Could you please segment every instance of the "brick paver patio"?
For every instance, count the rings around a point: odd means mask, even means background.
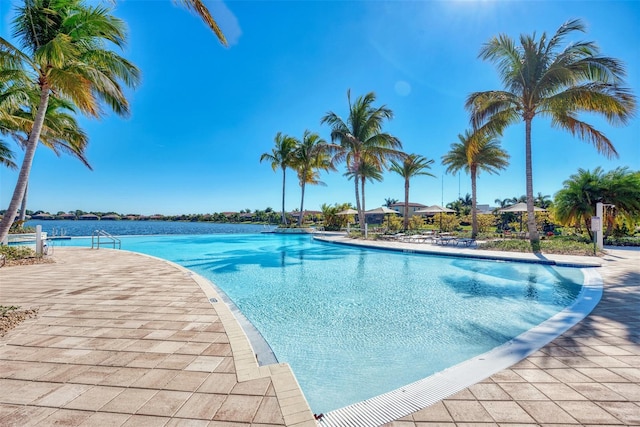
[[[0,304],[40,309],[38,317],[26,321],[0,340],[0,426],[80,425],[85,426],[206,426],[277,426],[281,425],[316,426],[312,414],[289,367],[284,364],[258,367],[249,343],[229,310],[206,282],[184,269],[158,259],[121,251],[80,248],[55,248],[56,263],[2,268],[0,272]]]

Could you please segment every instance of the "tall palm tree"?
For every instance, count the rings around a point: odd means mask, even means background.
[[[299,181],[301,188],[301,195],[300,214],[298,222],[300,227],[303,221],[305,188],[306,184],[317,185],[325,185],[319,178],[319,171],[326,171],[334,169],[330,161],[330,148],[326,141],[320,137],[317,133],[313,133],[308,130],[305,130],[302,141],[298,144],[294,155],[293,164],[297,171]]]
[[[371,166],[381,173],[389,160],[403,158],[404,154],[400,151],[402,144],[397,138],[387,133],[382,132],[382,127],[385,120],[390,120],[393,116],[392,111],[385,106],[377,107],[372,106],[376,99],[375,93],[371,92],[363,96],[358,97],[354,103],[351,102],[350,89],[347,94],[349,109],[349,115],[346,122],[339,116],[331,111],[325,114],[321,120],[322,124],[328,124],[331,128],[331,136],[332,142],[338,142],[339,146],[335,147],[332,161],[334,165],[345,161],[347,169],[347,176],[353,177],[354,181],[356,202],[360,224],[364,224],[365,197],[359,194],[359,185],[365,181],[358,171]]]
[[[500,141],[496,138],[495,134],[484,132],[472,132],[468,130],[463,134],[458,135],[459,142],[452,144],[449,152],[442,157],[442,161],[443,165],[447,166],[447,173],[456,173],[462,169],[471,176],[472,191],[471,200],[472,230],[472,238],[476,238],[478,230],[476,207],[477,203],[477,175],[482,171],[492,174],[504,169],[508,166],[509,155],[500,147]]]
[[[274,138],[275,146],[270,153],[263,153],[260,158],[260,162],[267,161],[271,163],[271,167],[275,171],[279,168],[281,169],[283,174],[282,189],[282,224],[286,226],[285,202],[286,180],[286,169],[294,166],[295,153],[299,142],[293,137],[278,132]]]
[[[14,36],[20,41],[22,51],[0,36],[0,64],[3,68],[26,76],[39,90],[39,100],[32,129],[29,134],[22,165],[10,204],[0,224],[0,242],[6,237],[24,195],[36,148],[40,139],[51,94],[70,100],[84,115],[97,118],[102,116],[102,104],[107,104],[117,115],[128,116],[129,106],[121,85],[133,87],[139,82],[139,71],[134,65],[108,48],[111,44],[123,49],[126,38],[125,23],[111,14],[111,8],[85,5],[81,0],[25,0],[12,23]]]
[[[409,197],[410,179],[416,176],[422,175],[434,177],[432,173],[428,172],[435,160],[416,154],[411,154],[406,156],[403,162],[401,163],[395,160],[391,160],[391,166],[389,170],[398,174],[403,177],[405,181],[404,186],[404,194],[405,198],[404,203],[404,213],[403,224],[404,230],[408,230],[409,218]]]
[[[365,158],[361,158],[360,162],[349,169],[344,174],[349,180],[354,179],[354,180],[359,179],[360,185],[360,193],[362,200],[361,208],[363,212],[361,217],[359,214],[359,223],[362,228],[366,221],[364,212],[365,208],[364,202],[365,200],[365,184],[367,180],[370,182],[378,181],[379,182],[383,180],[383,174],[381,169],[374,163]]]
[[[609,157],[618,156],[613,143],[601,132],[577,117],[580,112],[601,114],[611,124],[626,124],[635,113],[636,100],[630,89],[623,87],[625,72],[623,64],[616,59],[599,55],[599,48],[592,42],[578,42],[567,45],[563,50],[560,46],[566,36],[576,31],[584,32],[584,26],[580,20],[572,20],[560,26],[552,37],[548,38],[544,32],[538,41],[535,35],[521,35],[519,46],[507,35],[496,36],[482,47],[479,57],[496,64],[505,89],[500,91],[475,92],[468,96],[466,106],[471,112],[474,128],[481,126],[497,132],[514,123],[524,121],[525,125],[526,188],[528,219],[528,230],[533,251],[539,251],[539,236],[535,224],[532,173],[531,142],[531,124],[535,116],[550,117],[552,126],[566,130],[594,145],[597,151]]]
[[[49,148],[58,156],[63,152],[70,154],[80,160],[88,169],[93,170],[86,157],[84,153],[88,143],[88,137],[80,127],[73,114],[75,110],[72,103],[67,100],[52,96],[49,100],[40,137],[40,143]],[[34,118],[36,111],[38,94],[34,91],[29,91],[32,108],[21,107],[14,111],[6,111],[0,117],[0,131],[11,135],[14,140],[25,150],[30,132],[33,127]],[[25,221],[28,190],[28,182],[21,203],[19,221]]]

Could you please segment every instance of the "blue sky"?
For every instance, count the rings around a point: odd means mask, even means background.
[[[516,39],[521,33],[553,33],[564,21],[580,17],[587,26],[587,34],[572,34],[568,41],[595,40],[604,55],[620,58],[627,66],[627,83],[638,96],[640,85],[640,2],[636,1],[323,1],[235,1],[207,3],[231,43],[225,49],[198,18],[169,1],[124,0],[116,2],[115,13],[129,24],[129,43],[124,54],[142,70],[142,85],[129,93],[132,115],[126,119],[110,114],[100,121],[80,119],[91,140],[86,154],[95,171],[91,171],[69,156],[57,157],[42,146],[37,151],[30,180],[28,209],[54,212],[76,210],[149,214],[204,213],[281,207],[281,176],[258,158],[273,147],[274,136],[280,131],[300,138],[306,128],[329,140],[330,129],[319,121],[328,110],[347,118],[347,91],[351,89],[353,97],[375,91],[378,105],[384,104],[396,114],[384,129],[401,139],[405,151],[435,159],[431,177],[418,177],[411,182],[411,201],[427,204],[447,203],[470,191],[470,177],[446,175],[439,161],[470,123],[463,103],[470,92],[501,88],[494,65],[476,58],[483,43],[502,32]],[[625,128],[615,128],[598,117],[589,117],[614,143],[621,157],[609,160],[598,154],[592,146],[564,132],[551,128],[548,119],[534,119],[533,138],[534,191],[552,196],[578,168],[608,170],[622,165],[640,171],[640,119],[636,118]],[[481,174],[478,183],[478,203],[493,204],[494,199],[524,195],[524,126],[509,127],[501,141],[511,156],[511,165],[498,176]],[[343,176],[344,166],[322,179],[328,185],[307,187],[305,209],[318,209],[322,203],[355,202],[353,184]],[[387,197],[403,200],[403,180],[387,171],[383,182],[366,185],[367,209],[381,206]],[[0,171],[0,207],[7,208],[18,174],[3,167]],[[293,172],[288,171],[286,209],[300,207],[300,189]],[[0,35],[9,38],[13,2],[0,2]]]

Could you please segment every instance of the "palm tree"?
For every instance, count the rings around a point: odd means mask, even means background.
[[[540,192],[539,191],[536,197],[535,196],[534,202],[535,206],[545,209],[549,208],[552,204],[552,201],[549,195],[544,195]]]
[[[512,204],[510,198],[500,199],[498,198],[494,200],[494,204],[495,203],[499,205],[499,208],[504,208]]]
[[[596,204],[599,200],[603,185],[603,179],[604,173],[601,167],[598,167],[592,171],[580,168],[576,174],[572,174],[569,178],[563,182],[563,188],[556,193],[554,202],[555,210],[555,217],[561,224],[572,224],[580,228],[583,224],[588,231],[590,228],[590,218],[595,215]]]
[[[110,14],[111,10],[105,7],[86,6],[81,0],[26,0],[13,22],[13,34],[22,44],[22,51],[0,36],[0,65],[3,69],[28,78],[39,90],[39,99],[33,124],[25,149],[25,154],[11,202],[0,224],[0,242],[6,237],[24,195],[35,151],[40,139],[51,94],[70,100],[80,111],[88,116],[98,118],[102,116],[102,103],[106,104],[118,115],[126,116],[130,111],[120,83],[133,87],[139,80],[139,71],[134,65],[107,48],[108,43],[123,49],[127,35],[124,22]]]
[[[352,104],[349,90],[347,91],[349,115],[346,122],[331,110],[321,119],[321,123],[331,126],[331,136],[332,142],[338,142],[339,146],[334,147],[334,156],[331,162],[335,165],[344,161],[347,167],[347,176],[353,177],[354,181],[356,202],[360,224],[364,224],[365,197],[360,198],[359,189],[359,184],[364,185],[365,178],[358,171],[372,167],[381,173],[388,160],[401,158],[405,155],[398,150],[402,148],[401,142],[395,137],[382,131],[383,122],[393,117],[392,111],[385,106],[373,107],[376,97],[373,91],[359,98]]]
[[[263,153],[260,158],[260,162],[267,161],[271,162],[271,168],[275,171],[279,168],[281,169],[283,174],[282,189],[282,224],[286,226],[285,203],[286,177],[286,169],[294,166],[295,153],[299,142],[293,137],[278,132],[274,138],[275,146],[270,153]]]
[[[303,221],[305,188],[306,184],[317,185],[325,185],[319,178],[319,171],[327,171],[333,168],[330,161],[330,155],[328,143],[316,133],[305,130],[302,141],[297,146],[293,160],[293,164],[297,171],[299,181],[301,188],[301,198],[300,213],[298,224],[300,227]]]
[[[370,182],[378,181],[379,182],[383,180],[383,173],[377,165],[363,158],[362,158],[360,162],[344,174],[349,180],[354,179],[359,179],[361,187],[360,192],[362,199],[361,210],[362,208],[363,214],[361,218],[359,214],[359,226],[364,227],[363,217],[366,222],[366,220],[364,212],[365,208],[364,202],[365,198],[365,184],[367,180]]]
[[[174,0],[174,1],[183,5],[188,9],[196,13],[215,34],[221,43],[225,46],[227,46],[227,41],[224,35],[219,27],[217,23],[211,15],[207,8],[201,0]]]
[[[496,36],[482,47],[479,57],[495,63],[506,90],[478,92],[470,94],[465,105],[471,112],[474,128],[481,127],[501,133],[505,127],[524,120],[525,129],[526,193],[527,197],[528,227],[532,249],[539,252],[539,236],[535,224],[532,173],[531,142],[531,124],[535,116],[550,117],[552,126],[566,130],[594,145],[597,151],[608,157],[618,156],[613,144],[602,132],[578,118],[577,114],[583,112],[601,114],[611,124],[625,124],[633,117],[636,106],[635,97],[628,88],[623,87],[625,71],[621,62],[613,58],[600,56],[598,47],[592,42],[579,42],[571,44],[562,49],[560,45],[566,36],[576,31],[584,32],[584,26],[580,20],[571,20],[561,26],[550,39],[544,32],[538,41],[535,35],[521,35],[519,46],[506,35]]]
[[[391,164],[390,171],[394,172],[403,177],[405,181],[404,186],[404,193],[405,197],[404,204],[404,213],[403,224],[404,230],[408,230],[409,218],[409,197],[410,179],[415,176],[424,175],[434,177],[434,175],[427,171],[435,161],[432,159],[427,159],[427,158],[417,154],[411,154],[406,156],[402,164],[395,160],[391,160]]]
[[[84,154],[89,140],[72,114],[75,110],[72,104],[67,100],[52,96],[49,100],[40,137],[40,143],[49,148],[58,156],[63,152],[70,154],[77,158],[91,171],[92,168]],[[5,111],[0,120],[0,127],[3,132],[10,134],[15,141],[24,149],[26,149],[29,133],[33,127],[35,108],[27,108],[21,107],[15,111]],[[28,182],[21,203],[19,221],[24,222],[26,213]],[[29,91],[32,106],[37,106],[37,92]]]
[[[398,202],[398,200],[393,198],[385,198],[385,201],[384,206],[391,208],[391,206]]]
[[[12,151],[4,141],[0,140],[0,164],[11,169],[17,169],[17,164],[13,161],[14,157],[14,153]]]
[[[500,146],[500,141],[496,138],[495,134],[483,132],[472,132],[467,130],[464,135],[460,134],[458,136],[459,142],[452,144],[449,152],[442,157],[442,161],[443,165],[447,166],[447,173],[456,173],[463,169],[471,176],[472,191],[471,200],[472,230],[472,238],[476,238],[478,230],[476,207],[477,203],[477,176],[481,171],[485,171],[491,174],[496,173],[500,170],[505,169],[508,165],[509,156]]]

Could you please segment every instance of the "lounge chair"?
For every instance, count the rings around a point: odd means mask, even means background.
[[[456,245],[462,245],[468,247],[476,243],[475,239],[471,238],[461,238],[457,239]]]

